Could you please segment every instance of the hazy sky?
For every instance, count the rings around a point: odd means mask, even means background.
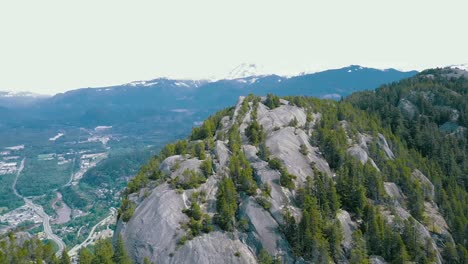
[[[435,1],[427,0],[311,1],[266,1],[248,0],[224,1],[220,0],[160,1],[125,1],[111,0],[49,1],[1,0],[0,8],[0,90],[26,90],[50,94],[75,88],[101,86],[166,76],[182,78],[204,78],[212,76],[221,76],[243,62],[254,63],[263,66],[265,71],[282,74],[292,74],[304,71],[313,71],[355,64],[379,68],[417,69],[463,63],[468,63],[468,0]]]

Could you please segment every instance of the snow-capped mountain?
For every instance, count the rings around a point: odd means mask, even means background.
[[[201,80],[176,80],[164,78],[160,78],[151,80],[143,81],[136,81],[125,84],[124,86],[139,87],[154,87],[158,85],[171,86],[175,87],[188,88],[196,88],[207,83],[209,81]]]
[[[246,63],[242,63],[229,72],[224,78],[219,78],[215,81],[223,79],[228,80],[245,79],[255,77],[261,77],[269,75],[275,75],[280,76],[286,78],[292,78],[302,76],[310,75],[322,72],[320,71],[302,71],[295,74],[283,74],[278,72],[274,73],[269,72],[265,71],[263,67],[256,65],[258,64]],[[393,70],[395,69],[389,68],[382,69],[365,67],[358,65],[350,65],[345,67],[336,69],[337,70],[342,70],[346,69],[347,72],[350,73],[362,70],[377,70],[385,72],[386,71]],[[462,65],[458,67],[468,67],[467,65]]]
[[[252,76],[256,76],[265,75],[262,68],[256,65],[257,64],[242,63],[229,72],[229,74],[224,78],[230,80],[244,78]]]

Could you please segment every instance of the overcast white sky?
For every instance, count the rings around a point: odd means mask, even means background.
[[[292,74],[304,71],[314,71],[356,64],[372,67],[406,69],[420,69],[468,62],[468,0],[431,1],[407,0],[302,1],[248,0],[224,1],[220,0],[160,1],[125,1],[111,0],[49,1],[1,0],[0,8],[0,90],[25,90],[50,94],[75,88],[111,85],[166,76],[182,78],[204,78],[212,76],[221,76],[243,62],[255,63],[263,66],[265,71],[282,74]]]

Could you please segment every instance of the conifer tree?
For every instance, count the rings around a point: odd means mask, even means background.
[[[60,260],[60,264],[71,264],[71,261],[67,251],[67,248],[65,248],[62,253],[61,256]]]
[[[265,105],[271,109],[273,109],[280,106],[280,102],[279,97],[272,94],[267,94],[267,99],[266,97]]]
[[[213,174],[213,163],[210,157],[208,157],[201,163],[200,168],[206,178]]]
[[[91,264],[92,262],[93,256],[91,252],[90,252],[88,248],[81,248],[79,252],[79,264]]]
[[[217,197],[217,209],[218,213],[216,217],[217,217],[217,221],[221,228],[227,231],[232,231],[234,227],[234,217],[237,210],[237,193],[233,182],[229,177],[224,177],[221,181],[218,188]]]
[[[258,263],[261,264],[272,264],[273,262],[272,258],[266,250],[262,248],[260,251],[258,258]]]
[[[317,201],[314,197],[307,195],[304,201],[304,207],[302,213],[302,218],[299,224],[299,240],[301,251],[301,255],[315,263],[327,263],[329,259],[328,250],[328,245],[322,234],[323,222],[317,205]]]
[[[368,264],[369,262],[366,248],[365,241],[363,238],[362,233],[359,229],[354,232],[352,236],[353,242],[350,257],[350,264]]]
[[[155,263],[150,261],[148,257],[145,257],[143,260],[143,264],[155,264]]]
[[[92,262],[92,264],[113,264],[113,259],[112,261],[113,254],[114,254],[112,245],[110,241],[108,240],[98,240],[95,245],[94,256]]]
[[[341,247],[341,243],[343,239],[343,231],[341,225],[339,221],[335,221],[334,223],[328,225],[326,229],[326,238],[329,244],[330,254],[330,255],[336,263],[337,263],[341,262],[343,253]]]
[[[130,264],[132,263],[126,251],[123,240],[121,235],[119,233],[119,235],[116,242],[115,241],[114,249],[114,253],[112,259],[116,264]]]

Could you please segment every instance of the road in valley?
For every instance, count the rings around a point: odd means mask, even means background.
[[[60,237],[53,233],[50,223],[51,218],[44,210],[42,206],[34,203],[31,197],[27,198],[20,194],[17,189],[17,182],[25,166],[25,162],[26,158],[23,158],[17,170],[16,176],[11,187],[16,196],[24,200],[25,206],[29,208],[42,219],[43,228],[46,237],[54,242],[58,245],[58,250],[55,255],[60,256],[65,249],[66,245]],[[97,227],[110,224],[116,217],[118,211],[114,208],[110,208],[110,214],[98,223],[92,228],[90,233],[84,242],[78,245],[76,245],[68,252],[71,255],[77,256],[79,249],[80,249],[94,243],[97,237],[99,237],[99,232],[94,232]],[[107,158],[107,153],[100,153],[100,155],[96,155],[89,166],[81,168],[76,172],[73,171],[76,162],[80,160],[79,158],[75,157],[73,161],[72,169],[69,180],[62,186],[68,186],[76,184],[83,176],[86,172],[86,171],[95,166],[103,159]],[[57,189],[53,190],[57,192]]]
[[[54,234],[51,228],[50,223],[50,219],[49,215],[46,214],[43,209],[42,206],[34,204],[30,199],[24,198],[25,203],[37,213],[43,220],[43,224],[44,232],[48,238],[54,241],[58,246],[58,250],[56,254],[59,257],[65,248],[65,244],[62,240],[61,238]]]
[[[76,257],[78,254],[80,249],[88,246],[89,245],[94,243],[96,239],[95,230],[97,227],[107,225],[111,223],[116,217],[117,211],[115,208],[111,207],[109,216],[108,216],[92,227],[92,228],[88,236],[81,244],[77,245],[75,245],[69,252],[68,250],[68,255],[72,258]]]
[[[12,188],[15,195],[20,198],[23,199],[24,197],[20,195],[17,191],[16,187],[17,181],[19,177],[19,176],[24,168],[25,158],[23,158],[17,171],[16,176],[12,185]]]
[[[19,167],[15,178],[12,187],[14,194],[18,197],[24,199],[25,205],[32,209],[37,215],[42,218],[43,224],[44,232],[48,238],[55,242],[58,246],[58,250],[56,254],[59,257],[65,248],[65,245],[61,238],[54,234],[51,228],[50,223],[50,217],[43,210],[42,206],[35,204],[29,199],[19,194],[16,188],[16,184],[19,177],[21,173],[24,168],[25,158],[23,158]]]

